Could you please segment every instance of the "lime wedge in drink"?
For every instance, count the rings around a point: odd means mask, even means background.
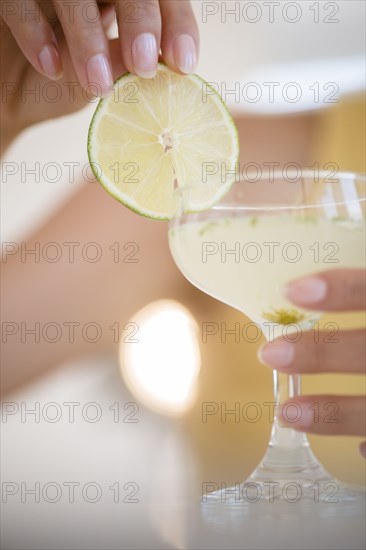
[[[170,219],[176,211],[178,198],[176,188],[192,187],[193,192],[188,194],[188,203],[184,207],[190,210],[202,210],[209,207],[223,196],[235,180],[235,168],[238,161],[239,147],[237,129],[221,97],[204,81],[196,75],[184,76],[176,74],[163,64],[159,64],[156,76],[152,79],[143,79],[128,73],[117,80],[112,93],[100,101],[90,125],[88,139],[88,152],[90,164],[97,179],[111,195],[131,209],[142,215],[157,219]]]

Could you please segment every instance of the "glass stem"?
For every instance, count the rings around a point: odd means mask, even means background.
[[[273,370],[273,377],[274,388],[275,414],[270,441],[270,445],[289,448],[295,448],[301,446],[308,446],[306,434],[287,427],[282,426],[277,414],[278,406],[289,400],[295,400],[301,393],[301,379],[300,375],[289,375]],[[287,414],[288,418],[292,418],[296,419],[298,412],[294,405],[288,408]]]
[[[310,450],[308,441],[305,433],[286,427],[282,427],[281,423],[276,413],[278,406],[288,400],[295,400],[300,394],[300,375],[288,375],[274,371],[274,382],[275,412],[270,441],[266,452],[261,462],[251,476],[254,481],[293,479],[327,479],[329,476]],[[298,408],[294,405],[295,414],[289,409],[287,412],[289,418],[295,418],[298,413]]]

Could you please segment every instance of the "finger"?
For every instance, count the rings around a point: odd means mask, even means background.
[[[161,36],[161,18],[159,4],[157,0],[136,0],[130,1],[118,0],[116,5],[117,19],[122,52],[122,57],[125,65],[129,71],[144,78],[151,78],[155,76],[157,67]]]
[[[119,39],[114,39],[109,41],[110,59],[111,59],[112,77],[115,81],[122,74],[126,73],[126,68],[123,63],[121,53]],[[65,82],[75,82],[76,76],[68,51],[63,51],[61,48],[62,57],[63,55],[65,69],[64,74],[64,78]],[[87,97],[80,86],[73,88],[75,92],[75,102],[79,97],[84,105]],[[65,94],[61,98],[66,102],[70,103],[70,97],[74,99],[74,95],[70,95],[70,88],[67,86],[62,86],[62,90]],[[67,50],[67,46],[65,44],[65,50]]]
[[[337,332],[334,328],[330,333],[325,331],[318,333],[311,331],[303,332],[297,342],[291,342],[286,338],[279,338],[262,346],[258,352],[259,358],[262,363],[283,372],[292,373],[304,373],[344,372],[361,373],[365,371],[366,346],[364,329]]]
[[[54,0],[55,7],[59,17],[67,43],[74,68],[80,83],[84,87],[89,86],[92,88],[94,95],[103,95],[108,94],[113,83],[110,63],[109,48],[108,42],[105,31],[102,24],[98,6],[95,0],[90,0],[86,3],[80,2],[73,3],[62,0]]]
[[[361,269],[336,269],[320,273],[299,279],[288,284],[285,290],[285,294],[288,299],[294,303],[302,307],[324,311],[364,310],[366,301],[365,271]]]
[[[51,26],[44,16],[38,4],[35,0],[23,0],[16,2],[0,2],[1,16],[4,21],[9,27],[22,52],[30,63],[37,71],[51,79],[56,80],[62,76],[62,68],[57,40]]]
[[[64,75],[59,87],[61,94],[56,102],[48,104],[47,102],[40,103],[37,98],[37,94],[30,94],[26,102],[20,102],[19,110],[20,108],[19,119],[25,120],[27,125],[36,123],[51,117],[63,116],[75,112],[84,107],[86,103],[89,99],[80,85],[70,87],[70,83],[76,83],[77,79],[69,54],[66,43],[60,41],[61,55],[63,60],[64,70]],[[120,44],[118,39],[110,40],[110,48],[113,74],[116,80],[122,74],[126,72],[126,68],[123,66],[120,48]],[[40,84],[41,90],[47,81],[45,77],[40,76],[38,72],[30,66],[27,75],[27,85],[30,89],[34,89],[36,83]]]
[[[310,433],[328,435],[364,435],[366,427],[365,422],[366,413],[365,400],[365,396],[342,396],[322,395],[320,396],[302,396],[288,401],[281,406],[280,421],[285,425],[299,431],[305,431]]]
[[[194,72],[197,64],[199,47],[199,36],[198,29],[190,2],[187,0],[160,0],[160,6],[163,24],[162,39],[162,52],[164,60],[170,68],[184,74],[189,74]]]

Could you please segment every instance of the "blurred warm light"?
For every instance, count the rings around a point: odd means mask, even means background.
[[[179,416],[190,408],[194,403],[201,360],[198,338],[198,326],[192,314],[178,302],[169,300],[164,300],[151,303],[139,311],[129,320],[136,325],[135,342],[129,342],[127,338],[122,339],[119,356],[122,375],[129,389],[140,402],[152,409],[160,413]]]

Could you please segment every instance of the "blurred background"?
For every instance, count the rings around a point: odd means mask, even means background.
[[[87,169],[86,140],[88,126],[95,107],[94,102],[79,113],[28,129],[11,145],[2,162],[2,243],[27,243],[29,247],[54,242],[98,243],[104,254],[98,263],[90,263],[78,255],[72,264],[63,258],[56,264],[11,259],[2,292],[10,292],[12,282],[19,284],[19,311],[4,310],[3,320],[31,324],[97,323],[104,331],[99,341],[77,331],[73,343],[63,337],[57,342],[9,339],[3,350],[3,402],[2,407],[3,479],[17,484],[19,492],[10,497],[2,513],[8,521],[5,548],[75,547],[102,547],[106,540],[112,549],[123,539],[123,547],[187,547],[187,526],[184,516],[172,513],[163,520],[156,512],[162,502],[194,502],[201,496],[203,482],[232,483],[246,479],[266,450],[271,426],[265,413],[256,423],[230,413],[221,417],[222,406],[230,409],[254,402],[262,404],[273,400],[271,372],[256,361],[257,344],[217,333],[203,341],[203,323],[226,323],[227,327],[250,322],[240,313],[203,295],[184,280],[169,255],[166,224],[139,218],[106,194],[92,179]],[[365,3],[360,1],[316,2],[208,2],[193,0],[201,37],[201,56],[197,72],[220,91],[234,115],[240,135],[241,166],[263,168],[274,162],[279,169],[290,163],[303,167],[318,165],[323,170],[365,171]],[[51,506],[43,499],[39,506],[21,506],[20,483],[98,482],[111,499],[113,482],[138,484],[145,526],[137,538],[128,521],[111,504],[104,516],[103,498],[97,508],[67,507],[63,499]],[[309,436],[313,450],[329,472],[343,481],[364,484],[365,464],[357,449],[360,438]],[[321,375],[304,377],[303,393],[358,394],[365,390],[364,378],[356,375]],[[137,263],[112,262],[115,244],[135,243]],[[364,326],[364,314],[326,315],[321,323],[331,320],[346,328]],[[50,166],[39,179],[23,171],[37,163],[42,167],[54,162],[61,167],[60,175]],[[80,412],[86,403],[97,403],[90,415],[103,411],[100,420],[87,421]],[[56,402],[49,416],[62,412],[59,420],[47,421],[41,407]],[[71,423],[65,403],[79,403]],[[20,413],[39,406],[40,420]],[[220,410],[203,421],[208,402]],[[77,540],[65,531],[65,520],[79,534]],[[13,174],[4,170],[5,163],[16,163],[18,170]],[[120,490],[132,495],[135,485]],[[70,179],[70,162],[76,167]],[[19,520],[24,529],[16,530]]]

